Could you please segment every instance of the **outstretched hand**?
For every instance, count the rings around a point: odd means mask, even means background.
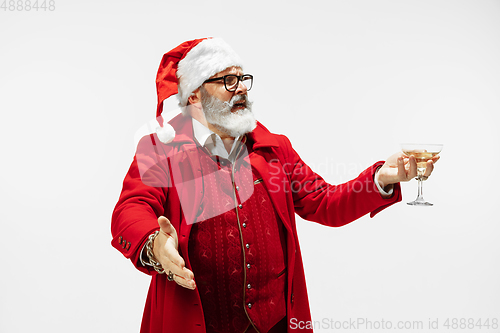
[[[154,241],[154,246],[153,251],[154,255],[168,275],[169,270],[174,274],[174,281],[179,285],[186,288],[194,290],[196,288],[196,284],[194,280],[194,275],[192,271],[185,267],[185,262],[178,252],[178,237],[175,229],[167,218],[161,215],[158,219],[158,223],[160,227],[160,231]]]
[[[400,182],[405,182],[417,177],[417,163],[414,156],[409,156],[401,152],[399,152],[389,157],[384,164],[378,171],[378,182],[383,189],[386,186]],[[439,159],[439,155],[433,156],[433,158],[426,162],[426,167],[423,175],[423,179],[427,179],[433,171],[434,165]]]

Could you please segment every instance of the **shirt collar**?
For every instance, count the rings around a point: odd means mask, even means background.
[[[235,147],[237,147],[243,136],[238,136],[234,141],[231,150],[230,155],[225,148],[222,140],[219,135],[209,129],[196,119],[192,118],[193,135],[200,145],[207,148],[212,154],[228,159],[234,159]]]
[[[209,129],[196,119],[192,118],[193,133],[194,137],[200,144],[200,145],[204,146],[206,145],[206,141],[215,133]]]

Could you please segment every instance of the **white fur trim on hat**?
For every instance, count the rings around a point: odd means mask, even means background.
[[[164,123],[163,127],[157,126],[156,129],[156,133],[158,137],[158,138],[162,143],[166,144],[170,142],[174,139],[176,133],[173,127],[169,124],[168,123]]]
[[[187,101],[192,92],[201,86],[203,82],[215,74],[233,66],[242,67],[242,62],[240,58],[230,46],[220,38],[205,39],[188,52],[188,54],[178,63],[177,76],[179,81],[178,92],[179,105],[182,107],[187,105]]]
[[[182,110],[178,108],[168,112],[164,110],[161,115],[162,119],[163,127],[160,126],[157,118],[156,123],[155,131],[159,139],[162,143],[167,144],[171,142],[175,137],[176,133],[173,127],[169,123],[170,119],[171,120],[181,113],[182,113]]]

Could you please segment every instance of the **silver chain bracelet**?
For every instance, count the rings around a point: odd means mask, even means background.
[[[146,253],[148,258],[151,265],[158,273],[163,274],[165,273],[165,271],[155,257],[153,252],[154,240],[159,233],[158,229],[156,232],[152,234],[148,237],[148,241],[146,243]]]

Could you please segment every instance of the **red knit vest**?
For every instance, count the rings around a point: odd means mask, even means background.
[[[218,332],[244,332],[249,325],[253,325],[255,329],[262,333],[266,332],[286,315],[286,270],[285,261],[286,247],[283,225],[277,216],[264,184],[259,176],[246,159],[238,158],[234,165],[227,160],[212,155],[200,148],[200,162],[203,174],[204,195],[199,212],[203,219],[192,226],[189,242],[189,256],[203,308],[207,333]],[[213,212],[224,212],[215,216]],[[234,184],[231,178],[234,171]]]

